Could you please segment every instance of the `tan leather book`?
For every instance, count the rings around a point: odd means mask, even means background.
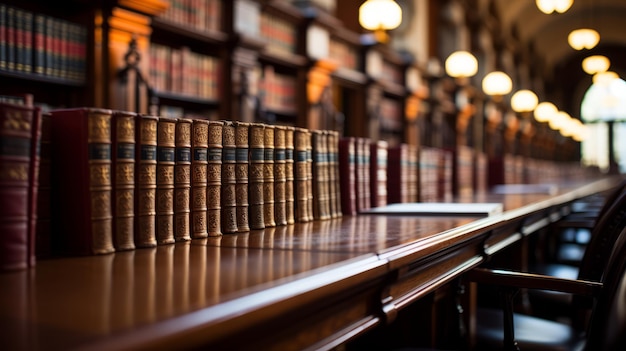
[[[269,125],[264,125],[264,151],[263,174],[263,210],[265,227],[272,227],[276,226],[275,217],[275,207],[274,188],[275,182],[274,175],[275,177],[274,168],[274,154],[275,148],[274,144],[275,140],[275,126]]]
[[[223,127],[224,123],[219,121],[209,121],[207,178],[207,231],[209,236],[218,236],[222,235],[221,228],[221,188],[222,178],[221,174],[222,166],[223,134]]]
[[[318,130],[311,131],[312,151],[312,156],[313,160],[312,167],[312,188],[313,200],[312,204],[313,212],[313,218],[316,220],[325,220],[330,218],[329,206],[328,177],[328,166],[326,140],[327,135],[326,131]]]
[[[342,216],[341,205],[341,191],[340,182],[339,159],[339,131],[329,131],[328,147],[329,153],[329,179],[331,199],[330,198],[331,210],[331,218],[337,218]]]
[[[207,120],[194,119],[192,127],[192,148],[191,171],[191,239],[204,238],[208,236],[207,227],[207,172],[208,148],[208,131],[209,125]]]
[[[191,185],[191,136],[193,121],[190,119],[182,118],[177,121],[175,132],[175,141],[176,149],[174,175],[174,237],[176,241],[186,241],[191,240],[191,234],[190,217],[191,209],[190,205]]]
[[[294,127],[288,126],[285,129],[285,208],[287,224],[291,224],[295,223],[295,208],[294,185]]]
[[[299,222],[307,222],[311,220],[307,209],[309,197],[308,196],[307,181],[308,177],[307,166],[307,136],[308,131],[303,128],[295,128],[294,133],[295,152],[294,167],[295,167],[294,174],[295,202],[295,219]]]
[[[305,142],[306,144],[306,186],[307,200],[306,204],[307,216],[310,221],[314,219],[313,210],[313,166],[312,143],[312,135],[310,130],[306,130]]]
[[[173,118],[159,117],[157,128],[157,179],[156,202],[156,234],[157,244],[170,244],[175,242],[174,237],[174,179],[175,157],[175,129],[177,120]]]
[[[221,196],[221,218],[222,232],[227,233],[233,233],[237,232],[236,209],[236,176],[235,172],[236,164],[236,128],[232,121],[224,121],[222,140],[223,147],[222,158],[222,173]]]
[[[137,119],[136,130],[137,135],[136,140],[136,150],[137,154],[136,161],[136,175],[135,222],[135,245],[138,247],[153,247],[157,245],[156,238],[156,192],[157,182],[156,177],[157,169],[157,129],[158,117],[139,115]]]
[[[249,144],[250,150],[249,173],[249,186],[248,190],[249,202],[249,225],[251,229],[261,229],[265,228],[264,215],[264,199],[263,195],[264,167],[264,125],[259,123],[251,123],[249,127]]]
[[[113,219],[114,247],[118,251],[135,249],[134,236],[134,216],[135,180],[136,136],[136,131],[135,129],[137,114],[132,112],[118,111],[114,111],[113,116],[112,136],[113,182]]]
[[[276,225],[286,225],[287,223],[286,203],[285,190],[286,180],[285,137],[286,127],[282,126],[276,126],[274,133],[274,176],[274,194],[275,200],[274,209]]]
[[[235,128],[236,160],[235,170],[236,182],[236,186],[235,190],[236,196],[236,214],[237,232],[245,232],[250,230],[248,218],[248,211],[249,207],[248,198],[248,188],[249,182],[248,178],[249,162],[249,123],[236,121],[234,124]]]

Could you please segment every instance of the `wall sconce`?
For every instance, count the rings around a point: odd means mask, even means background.
[[[585,72],[591,75],[596,75],[594,74],[605,72],[609,69],[610,65],[610,61],[607,57],[600,55],[594,55],[586,58],[582,61],[582,67]]]
[[[500,71],[491,72],[484,77],[482,81],[482,88],[484,93],[488,95],[496,97],[500,97],[509,93],[512,89],[512,81],[510,77],[505,73]]]
[[[520,90],[515,93],[511,98],[511,106],[514,111],[522,113],[534,111],[533,110],[537,107],[538,103],[538,98],[536,94],[530,90],[524,89],[525,90]]]
[[[386,31],[397,28],[401,24],[402,18],[402,11],[399,5],[394,0],[368,0],[359,7],[359,22],[363,28],[373,31],[377,42],[386,43],[389,39]]]
[[[546,14],[550,14],[554,12],[561,13],[565,13],[571,6],[574,0],[536,0],[536,5],[540,11]]]
[[[540,102],[534,110],[534,118],[539,122],[548,122],[558,111],[557,107],[553,103],[549,102]]]
[[[576,29],[569,33],[568,38],[568,42],[570,46],[576,50],[591,49],[597,45],[600,39],[599,33],[595,30],[587,28],[583,28],[581,29]]]
[[[474,76],[478,70],[478,62],[474,55],[466,51],[456,51],[449,55],[445,62],[445,70],[448,75],[455,78],[460,78],[462,79]]]

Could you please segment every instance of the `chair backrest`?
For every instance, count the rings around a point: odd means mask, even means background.
[[[603,287],[597,299],[593,310],[588,332],[588,337],[585,349],[590,351],[593,350],[626,350],[626,227],[622,227],[611,253],[607,267],[603,276]]]

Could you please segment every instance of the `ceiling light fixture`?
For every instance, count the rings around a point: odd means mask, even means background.
[[[593,55],[583,59],[582,64],[582,68],[587,74],[594,75],[598,73],[606,72],[610,66],[610,61],[607,57],[600,55]]]
[[[445,70],[448,75],[455,78],[465,78],[474,76],[478,70],[478,62],[474,55],[466,51],[456,51],[449,55],[445,62]]]
[[[505,73],[501,71],[495,71],[491,72],[484,77],[482,81],[482,88],[484,93],[491,96],[502,96],[508,94],[512,89],[512,81],[510,77]]]
[[[599,33],[596,30],[588,28],[582,28],[580,29],[576,29],[569,33],[568,38],[568,42],[570,46],[576,50],[591,49],[599,43],[600,37]]]
[[[383,43],[387,42],[389,38],[386,31],[397,28],[402,23],[402,11],[399,5],[394,0],[368,0],[359,7],[359,22],[364,29],[374,31],[374,35],[377,41]]]
[[[538,98],[536,94],[530,90],[524,89],[516,92],[511,98],[511,106],[514,111],[522,113],[525,112],[531,112],[537,107],[538,103]]]
[[[536,4],[539,10],[546,14],[550,14],[554,12],[561,13],[565,12],[573,5],[573,0],[536,0]]]

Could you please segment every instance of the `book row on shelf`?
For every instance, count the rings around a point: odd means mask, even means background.
[[[85,27],[68,21],[6,5],[0,3],[0,70],[11,72],[33,74],[49,77],[80,81],[84,80],[84,75],[86,64],[86,41],[87,31]]]

